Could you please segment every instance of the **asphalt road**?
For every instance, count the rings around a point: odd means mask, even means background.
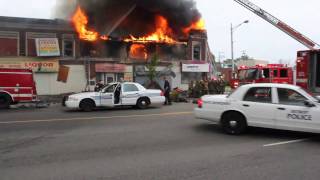
[[[25,108],[0,111],[0,180],[7,180],[48,180],[94,180],[115,179],[124,180],[193,179],[199,180],[208,179],[212,180],[253,179],[279,180],[288,179],[292,180],[311,179],[319,180],[320,174],[320,135],[314,134],[302,133],[253,128],[245,135],[237,136],[225,135],[218,126],[205,121],[195,119],[192,114],[193,104],[176,104],[168,107],[137,110],[126,108],[111,110],[99,110],[88,113],[73,111],[66,111],[58,106],[42,109]]]

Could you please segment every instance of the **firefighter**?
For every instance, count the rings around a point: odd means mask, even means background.
[[[104,86],[103,81],[98,81],[100,82],[96,83],[94,90],[95,92],[99,92]]]

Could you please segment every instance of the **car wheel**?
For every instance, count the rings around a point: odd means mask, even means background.
[[[149,107],[150,103],[150,101],[146,98],[143,98],[139,99],[137,103],[137,107],[140,109],[145,109]]]
[[[93,110],[95,106],[95,103],[91,100],[85,100],[81,101],[80,105],[80,109],[86,112],[89,112]]]
[[[241,114],[237,112],[229,112],[225,114],[224,114],[221,121],[221,125],[224,131],[229,134],[233,135],[237,135],[243,133],[247,128],[247,123],[245,117]]]
[[[3,96],[0,96],[0,109],[8,109],[10,106],[10,102],[11,102],[9,98],[5,95],[1,95]]]

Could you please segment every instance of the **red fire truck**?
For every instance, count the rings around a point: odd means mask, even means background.
[[[319,94],[320,92],[320,50],[308,50],[304,51],[300,51],[297,53],[296,70],[296,84],[308,90],[313,93]]]
[[[32,70],[24,69],[8,69],[0,68],[0,109],[9,108],[11,104],[16,104],[22,102],[38,102],[37,97],[37,93]]]
[[[293,72],[292,68],[282,64],[270,64],[266,65],[257,65],[253,67],[241,66],[239,68],[236,79],[232,80],[231,85],[232,88],[237,88],[237,87],[245,84],[256,83],[278,83],[293,84]]]
[[[296,84],[313,93],[320,93],[320,48],[319,50],[320,45],[313,41],[290,26],[276,17],[272,15],[260,7],[253,3],[248,0],[233,0],[249,10],[266,21],[282,31],[294,39],[302,44],[310,50],[298,51],[297,55],[296,68]]]

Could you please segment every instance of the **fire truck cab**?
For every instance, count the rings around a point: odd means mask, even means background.
[[[313,93],[319,94],[320,92],[320,50],[308,50],[304,51],[298,51],[297,55],[296,68],[297,73],[296,74],[296,81],[297,85]]]
[[[0,68],[0,109],[9,108],[11,104],[16,104],[22,102],[37,102],[37,95],[36,86],[34,81],[33,74],[32,70],[24,69],[12,69]]]
[[[293,69],[283,64],[269,64],[267,65],[257,65],[253,67],[241,66],[239,67],[236,79],[232,80],[231,85],[232,88],[236,88],[240,86],[245,84],[258,83],[278,83],[289,84],[293,84]]]

